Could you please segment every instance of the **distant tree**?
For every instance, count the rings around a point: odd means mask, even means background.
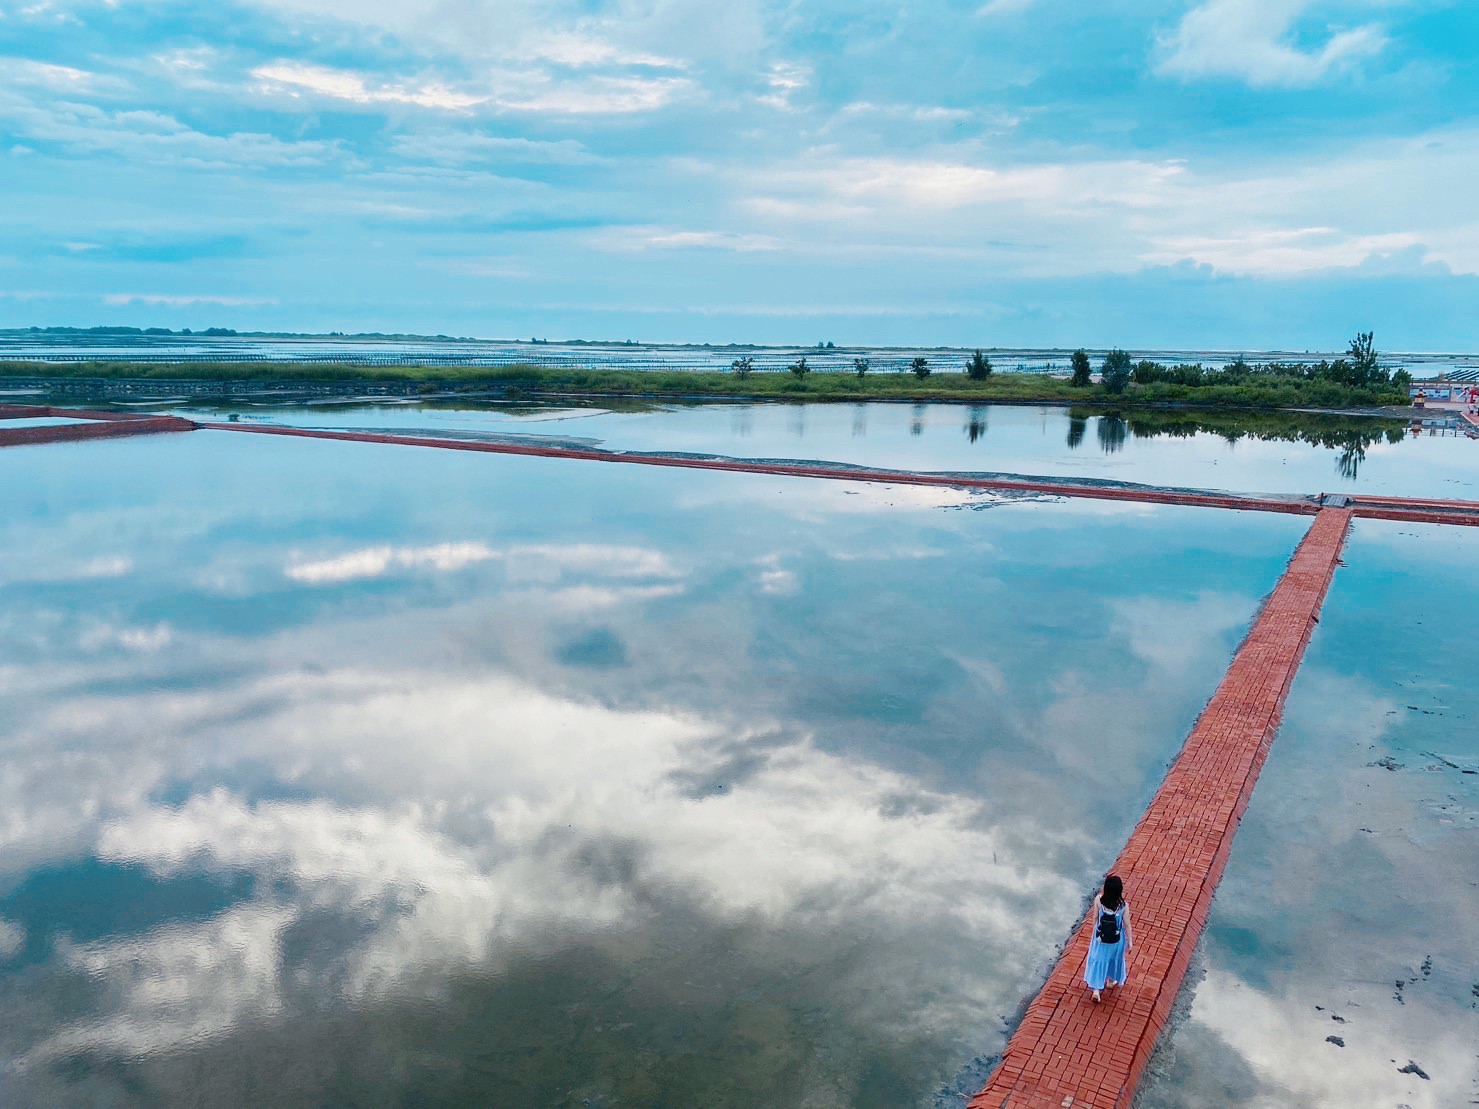
[[[828,340],[825,345],[825,349],[836,349],[832,340]]]
[[[1389,377],[1379,368],[1379,356],[1374,347],[1372,331],[1358,334],[1348,343],[1351,384],[1362,385],[1385,382]]]
[[[811,370],[805,357],[800,357],[797,361],[789,365],[789,371],[799,379],[804,378]]]
[[[1072,372],[1071,385],[1078,387],[1088,387],[1091,383],[1091,362],[1085,350],[1079,349],[1072,354]]]
[[[734,374],[742,379],[748,377],[753,369],[753,357],[746,356],[732,361],[731,365],[731,369]]]
[[[853,367],[859,379],[863,379],[870,367],[870,360],[865,357],[857,357],[853,359]]]
[[[1142,360],[1135,365],[1133,372],[1133,380],[1138,384],[1150,384],[1165,379],[1166,375],[1165,368],[1158,363],[1150,360]]]
[[[989,359],[985,357],[981,350],[977,348],[966,364],[966,375],[973,380],[983,380],[989,377],[993,371],[993,367]]]
[[[931,371],[927,359],[922,356],[917,356],[911,361],[910,366],[911,370],[918,378],[922,379],[928,377]]]
[[[1132,371],[1132,362],[1129,354],[1122,350],[1115,348],[1106,355],[1101,367],[1101,376],[1107,392],[1114,394],[1122,393],[1130,382]]]

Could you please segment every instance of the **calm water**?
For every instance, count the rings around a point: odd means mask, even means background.
[[[1479,1103],[1479,692],[1474,679],[1474,635],[1479,613],[1479,538],[1468,529],[1358,522],[1288,707],[1288,713],[1233,849],[1201,951],[1205,979],[1196,986],[1188,1018],[1164,1046],[1138,1104],[1144,1109],[1211,1109],[1224,1106],[1399,1106],[1444,1108]]]
[[[0,1097],[0,1104],[470,1103],[516,1105],[925,1105],[975,1057],[1002,1047],[1004,1021],[1036,986],[1092,884],[1116,853],[1300,535],[1304,520],[1181,509],[976,498],[947,492],[200,433],[0,452]]]
[[[1401,423],[1260,414],[1203,416],[1221,430],[1200,430],[1190,414],[1139,413],[1127,419],[1094,415],[1076,418],[1069,410],[1051,407],[874,404],[708,405],[651,408],[622,412],[595,407],[499,406],[447,408],[408,404],[281,406],[182,409],[183,414],[220,420],[229,411],[243,418],[308,426],[428,432],[456,436],[519,435],[619,450],[650,450],[760,457],[806,458],[909,469],[994,472],[1106,479],[1249,492],[1306,493],[1337,491],[1479,499],[1479,442],[1453,433],[1409,435]],[[1257,439],[1258,432],[1301,437],[1295,441]],[[1235,439],[1240,423],[1252,433]]]

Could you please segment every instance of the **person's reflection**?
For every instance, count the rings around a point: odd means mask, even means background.
[[[921,435],[923,429],[925,409],[925,404],[915,404],[913,407],[910,428],[910,435],[917,436]]]
[[[984,435],[987,430],[988,424],[987,412],[985,406],[972,406],[969,411],[969,420],[965,430],[970,442],[974,443]]]
[[[854,438],[866,437],[867,427],[867,405],[861,403],[854,406],[852,424],[852,434]]]
[[[1067,447],[1071,450],[1077,449],[1081,444],[1084,438],[1087,426],[1087,417],[1079,415],[1070,415],[1068,420],[1067,439]]]

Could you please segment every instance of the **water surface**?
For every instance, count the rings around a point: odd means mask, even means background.
[[[720,454],[750,458],[801,458],[905,469],[1007,473],[1116,480],[1243,492],[1315,494],[1326,491],[1479,499],[1479,443],[1453,431],[1422,430],[1414,436],[1401,422],[1283,413],[1128,412],[1117,416],[1054,407],[935,404],[726,404],[667,406],[628,405],[624,411],[588,405],[408,403],[191,406],[180,413],[219,420],[225,415],[302,426],[386,430],[466,437],[511,435],[606,449]]]
[[[1090,887],[1119,848],[1303,530],[1302,519],[1147,506],[1004,500],[939,491],[199,433],[6,450],[0,458],[0,1061],[0,1103],[75,1103],[926,1104],[975,1057],[1000,1050],[1006,1020],[1039,983]]]

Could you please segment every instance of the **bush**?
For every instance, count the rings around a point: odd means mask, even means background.
[[[853,359],[853,367],[856,374],[860,381],[864,378],[870,367],[870,360],[865,357],[858,357]]]
[[[992,375],[993,367],[989,359],[985,357],[981,350],[977,348],[966,364],[966,375],[973,380],[984,380]]]
[[[802,357],[788,367],[791,373],[798,379],[804,378],[811,370],[805,357]]]
[[[748,356],[736,359],[731,363],[731,371],[737,376],[743,379],[748,377],[753,369],[753,358]]]
[[[911,362],[910,367],[912,371],[918,378],[923,379],[929,376],[931,371],[927,359],[921,356],[914,358]]]
[[[1135,384],[1149,384],[1166,379],[1166,371],[1164,367],[1154,361],[1142,360],[1135,365],[1132,376]]]
[[[1125,351],[1115,348],[1107,354],[1101,367],[1102,378],[1106,391],[1112,394],[1122,393],[1130,382],[1132,371],[1131,357]]]
[[[1071,385],[1078,387],[1088,387],[1091,383],[1092,364],[1085,350],[1079,349],[1072,354],[1072,372]]]

